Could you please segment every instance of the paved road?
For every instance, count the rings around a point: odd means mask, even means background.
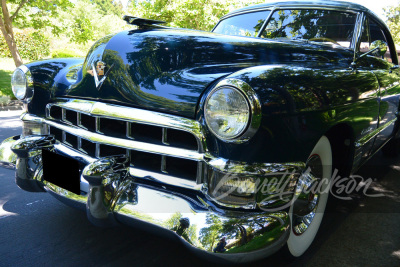
[[[64,205],[45,193],[29,193],[21,190],[13,183],[14,171],[0,168],[0,266],[36,266],[40,265],[51,266],[99,265],[104,266],[212,266],[213,264],[192,254],[179,243],[138,230],[122,226],[117,228],[103,229],[92,226],[87,220],[84,212],[76,210]],[[330,211],[324,218],[324,223],[317,240],[305,257],[293,262],[287,261],[280,254],[250,265],[259,266],[400,266],[400,158],[389,159],[376,155],[369,164],[360,169],[359,176],[377,178],[370,194],[383,193],[385,197],[376,198],[364,197],[360,194],[355,194],[352,201],[342,201],[336,200],[331,203]],[[0,141],[12,135],[20,134],[20,123],[16,112],[0,112]]]

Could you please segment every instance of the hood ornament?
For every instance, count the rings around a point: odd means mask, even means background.
[[[100,90],[101,87],[107,77],[108,74],[114,65],[114,64],[109,67],[107,71],[105,71],[107,67],[106,63],[105,63],[102,61],[97,61],[96,66],[95,66],[93,62],[92,65],[91,63],[92,69],[87,71],[88,73],[94,77],[95,82],[97,90]]]

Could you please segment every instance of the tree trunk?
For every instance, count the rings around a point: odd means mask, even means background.
[[[16,67],[18,67],[23,64],[22,59],[20,55],[16,44],[12,26],[12,20],[10,17],[8,9],[6,5],[6,1],[2,0],[1,7],[2,9],[3,19],[0,15],[0,29],[4,37],[12,55]]]
[[[247,232],[245,228],[243,226],[239,225],[238,224],[239,231],[240,229],[241,236],[240,241],[241,245],[243,245],[247,243]]]

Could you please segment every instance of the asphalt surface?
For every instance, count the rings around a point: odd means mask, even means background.
[[[148,232],[123,226],[114,228],[104,229],[93,226],[89,223],[84,212],[66,206],[46,193],[29,193],[18,188],[14,182],[14,171],[0,168],[0,266],[73,266],[77,265],[96,266],[212,266],[216,265],[193,254],[178,242],[160,237]],[[289,260],[279,253],[271,257],[245,266],[400,266],[400,158],[385,158],[379,153],[357,173],[358,175],[376,180],[366,194],[383,194],[383,197],[367,197],[362,193],[352,194],[352,200],[339,200],[333,197],[316,240],[304,257],[294,260]],[[1,111],[0,116],[0,142],[9,136],[21,134],[21,124],[16,111]]]

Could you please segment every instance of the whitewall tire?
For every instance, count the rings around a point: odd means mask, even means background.
[[[307,211],[302,210],[302,214],[300,215],[296,214],[299,210],[296,205],[291,205],[289,211],[289,215],[291,223],[290,235],[287,242],[287,248],[290,254],[295,257],[301,256],[310,246],[315,238],[323,217],[329,194],[330,183],[332,172],[332,153],[329,140],[326,136],[322,136],[319,140],[310,154],[307,163],[307,167],[310,171],[308,175],[303,175],[299,178],[299,182],[297,187],[296,194],[297,194],[301,187],[305,188],[313,182],[319,186],[314,186],[315,189],[305,197],[306,207]],[[322,183],[321,181],[319,176],[322,176]],[[301,205],[304,205],[304,199],[303,201]]]

